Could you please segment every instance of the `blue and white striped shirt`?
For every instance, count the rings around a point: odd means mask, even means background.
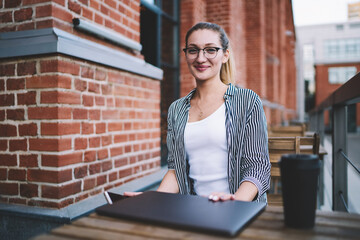
[[[226,112],[226,131],[228,150],[228,178],[230,193],[234,194],[237,190],[242,182],[249,181],[255,184],[258,189],[258,195],[256,201],[266,201],[266,192],[269,188],[270,184],[270,164],[268,150],[268,145],[266,119],[260,98],[256,93],[251,90],[238,88],[230,84],[224,96]],[[190,100],[197,89],[193,89],[188,95],[173,102],[169,108],[168,115],[168,130],[167,137],[168,159],[168,169],[174,169],[181,194],[195,194],[192,181],[189,175],[189,167],[184,144],[184,132],[188,117],[190,106]]]

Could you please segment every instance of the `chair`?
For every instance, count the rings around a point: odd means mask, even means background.
[[[287,137],[300,136],[304,136],[306,131],[306,129],[305,125],[292,125],[290,126],[270,126],[268,129],[268,135],[271,137]]]
[[[272,164],[271,173],[271,184],[272,188],[268,195],[268,199],[269,205],[282,205],[281,189],[280,178],[280,170],[278,162],[283,154],[301,154],[299,153],[308,154],[319,154],[319,148],[320,142],[319,135],[315,133],[312,137],[303,137],[299,136],[291,137],[269,137],[268,140],[269,155],[271,166]]]

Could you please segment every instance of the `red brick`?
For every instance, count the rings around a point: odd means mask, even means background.
[[[55,5],[53,5],[52,8],[52,17],[57,18],[66,22],[71,23],[72,21],[72,14],[64,9],[59,7]]]
[[[91,189],[93,189],[95,187],[96,179],[94,178],[90,178],[92,179],[85,179],[84,181],[84,185],[83,190],[85,191]]]
[[[6,151],[8,148],[8,141],[6,140],[0,140],[0,151]]]
[[[89,110],[89,119],[92,120],[100,120],[100,110]]]
[[[94,124],[92,123],[82,122],[81,125],[81,134],[90,134],[94,133]]]
[[[28,23],[23,23],[19,25],[15,26],[17,27],[16,30],[19,31],[31,30],[35,29],[35,23],[33,22],[26,22]]]
[[[7,80],[7,90],[18,90],[25,89],[25,79],[21,78],[20,79],[16,78],[10,78],[8,79]]]
[[[99,150],[97,153],[97,158],[100,160],[107,158],[108,158],[108,150],[106,149],[101,149],[103,150]]]
[[[5,119],[5,110],[0,110],[0,121],[4,121]]]
[[[80,94],[79,93],[71,92],[53,91],[49,91],[47,92],[41,92],[41,103],[53,103],[72,104],[80,104],[81,102]]]
[[[54,20],[52,19],[48,19],[46,20],[37,21],[35,22],[36,26],[36,29],[50,28],[54,26]]]
[[[123,134],[119,135],[115,135],[114,138],[114,143],[119,143],[128,141],[128,135],[126,134]]]
[[[24,169],[9,169],[8,174],[8,179],[10,180],[25,181],[26,179],[26,170]]]
[[[101,165],[100,163],[97,163],[89,165],[89,174],[91,175],[96,174],[101,172]]]
[[[7,169],[5,168],[0,168],[0,180],[7,180]]]
[[[122,155],[124,152],[124,147],[114,147],[110,149],[110,153],[111,157],[118,156],[118,155]]]
[[[87,109],[79,108],[75,108],[77,109],[73,109],[73,119],[88,119],[88,111]]]
[[[71,119],[71,108],[57,107],[30,107],[32,108],[28,108],[28,119]]]
[[[86,151],[84,155],[84,162],[92,162],[96,160],[96,151]]]
[[[60,199],[74,194],[82,192],[81,191],[81,182],[80,181],[76,182],[60,186],[55,186],[57,187],[44,185],[41,188],[41,193],[42,191],[41,197],[46,198],[56,199]]]
[[[112,137],[110,136],[102,136],[101,138],[102,146],[107,146],[111,144],[112,142]]]
[[[3,195],[18,195],[19,191],[18,190],[18,183],[0,183],[0,194]]]
[[[98,176],[96,180],[96,186],[100,186],[106,184],[107,181],[105,180],[107,179],[106,175],[101,175],[103,176]]]
[[[33,13],[33,12],[32,8],[24,8],[19,10],[18,10],[14,12],[14,18],[15,22],[20,22],[28,20],[31,20]]]
[[[89,92],[100,93],[100,85],[96,83],[89,82],[88,89]]]
[[[119,122],[115,122],[115,123],[110,122],[109,124],[108,122],[108,131],[111,132],[116,131],[120,131],[124,130],[124,126],[123,123]]]
[[[80,166],[82,167],[78,167],[74,169],[74,175],[75,179],[83,178],[87,176],[88,176],[88,167],[86,166]]]
[[[0,94],[0,106],[10,106],[14,105],[15,101],[14,100],[14,94]]]
[[[19,105],[32,105],[36,104],[36,92],[34,91],[30,91],[32,92],[21,93],[17,93],[18,106]]]
[[[101,15],[96,12],[95,13],[95,19],[94,19],[97,24],[102,25],[104,24],[104,19]]]
[[[109,85],[105,84],[104,84],[102,85],[101,86],[101,93],[104,95],[110,95],[112,93],[112,89]]]
[[[132,169],[130,168],[122,170],[119,171],[119,178],[124,178],[130,176],[132,173]]]
[[[115,172],[112,172],[114,173],[110,173],[109,176],[109,182],[112,182],[117,180],[118,179],[118,175],[117,174],[119,173]]]
[[[9,140],[9,145],[10,151],[27,151],[27,139],[18,139],[14,140]]]
[[[26,79],[26,85],[27,89],[29,89],[36,88],[34,89],[43,88],[62,88],[71,89],[71,77],[59,75],[52,75],[50,76],[33,76]]]
[[[40,139],[29,139],[29,150],[34,151],[55,151],[57,152],[71,149],[71,139],[50,139],[42,138]]]
[[[87,82],[79,79],[75,79],[75,89],[82,92],[86,90],[87,88]]]
[[[119,114],[119,110],[103,110],[102,113],[102,119],[105,120],[110,120],[115,119],[113,120],[118,120],[120,115]]]
[[[80,67],[79,65],[74,62],[71,62],[57,59],[53,59],[51,60],[42,60],[40,63],[40,71],[43,73],[55,72],[56,74],[57,72],[64,73],[69,73],[73,75],[79,75]]]
[[[41,135],[56,135],[60,136],[64,135],[75,134],[80,133],[80,123],[72,122],[74,123],[41,123]]]
[[[21,5],[21,0],[5,0],[5,5],[4,3],[5,8],[13,8],[17,7]]]
[[[1,92],[5,91],[5,80],[1,79],[0,80],[0,91],[3,91]]]
[[[0,132],[2,137],[18,136],[17,135],[17,131],[16,126],[8,124],[0,124]]]
[[[69,2],[68,0],[68,6],[69,10],[70,10],[78,14],[82,13],[81,12],[81,5],[75,2],[70,0]]]
[[[24,109],[7,109],[6,111],[7,115],[7,119],[10,120],[23,120],[25,119],[24,114]]]
[[[72,164],[81,163],[83,159],[83,155],[82,152],[75,152],[75,153],[60,155],[48,155],[46,154],[42,155],[41,160],[42,167],[43,166],[58,167],[67,166]]]
[[[36,136],[37,134],[37,124],[35,123],[31,123],[27,124],[22,124],[18,126],[19,128],[19,135],[22,136]]]
[[[75,150],[87,149],[85,148],[87,148],[87,144],[88,140],[87,138],[76,138],[75,141]]]
[[[105,106],[105,98],[101,96],[95,96],[95,104],[98,106]]]
[[[0,154],[0,166],[16,166],[17,164],[17,157],[16,155],[8,154]]]
[[[107,75],[105,71],[98,69],[96,69],[95,72],[95,79],[98,80],[102,81],[106,80],[106,77]]]
[[[105,133],[106,131],[106,124],[104,123],[98,123],[94,126],[96,126],[96,134],[98,134]]]
[[[100,142],[101,138],[99,137],[92,137],[90,138],[89,139],[89,147],[92,148],[96,148],[100,147]]]
[[[38,167],[38,156],[33,154],[29,155],[20,155],[20,167]]]
[[[110,160],[102,162],[102,172],[105,172],[110,170],[111,168],[112,170],[112,162],[113,161]]]
[[[60,183],[72,180],[72,171],[71,169],[59,171],[42,170],[38,169],[28,169],[27,172],[27,180],[30,181],[35,182]]]
[[[36,14],[35,13],[36,18],[48,17],[52,16],[52,5],[50,4],[47,5],[37,6],[35,10]]]
[[[93,106],[94,104],[94,96],[87,95],[83,95],[82,98],[82,104],[85,106]]]
[[[41,123],[41,135],[56,135],[60,136],[64,135],[75,134],[80,133],[80,123],[79,123],[73,122],[75,123]]]
[[[15,64],[1,64],[0,67],[0,76],[14,76],[15,74]],[[1,14],[0,16],[1,18]]]
[[[94,70],[92,68],[83,66],[81,69],[81,77],[86,78],[94,79]]]
[[[91,9],[87,8],[84,8],[83,6],[82,11],[82,16],[90,20],[93,20],[94,13]]]
[[[38,197],[39,195],[38,187],[40,187],[36,184],[33,184],[27,183],[25,184],[20,184],[20,195],[23,197],[29,198]]]
[[[89,1],[87,0],[79,0],[81,3],[87,6],[89,5]]]
[[[18,63],[17,69],[17,73],[19,76],[28,75],[32,75],[36,74],[36,62],[34,61],[30,62],[28,62]]]

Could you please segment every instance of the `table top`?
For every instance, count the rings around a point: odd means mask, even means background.
[[[254,221],[233,239],[360,239],[360,215],[340,212],[335,212],[317,211],[316,216],[316,223],[314,229],[295,229],[284,227],[283,207],[268,206],[264,212]],[[210,235],[203,233],[186,231],[149,224],[142,223],[103,216],[94,213],[88,216],[83,217],[67,225],[57,228],[46,234],[35,237],[36,240],[51,239],[127,239],[219,239],[228,239],[230,238]]]

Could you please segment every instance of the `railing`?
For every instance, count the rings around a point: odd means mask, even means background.
[[[309,124],[310,130],[319,132],[321,141],[323,143],[325,135],[324,116],[324,111],[330,109],[332,114],[332,128],[331,132],[332,138],[332,157],[333,161],[332,170],[333,194],[332,198],[333,210],[340,211],[348,211],[348,182],[347,167],[348,161],[360,175],[359,170],[352,161],[348,158],[347,139],[347,107],[348,105],[360,102],[360,72],[352,78],[340,87],[318,106],[309,113]]]

